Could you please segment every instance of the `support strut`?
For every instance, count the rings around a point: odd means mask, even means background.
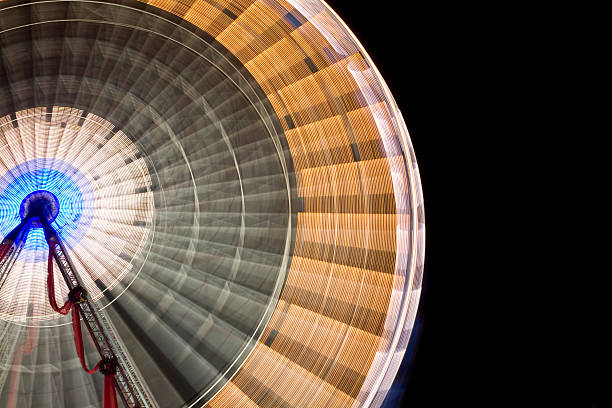
[[[20,224],[16,227],[8,234],[6,236],[0,244],[0,292],[7,279],[9,273],[17,258],[24,246],[32,224],[32,219],[29,217],[22,220]]]
[[[78,293],[78,299],[71,299],[79,311],[85,325],[100,355],[102,368],[114,365],[116,369],[114,376],[115,386],[126,407],[135,408],[153,407],[152,403],[134,370],[125,353],[120,346],[117,338],[111,329],[107,319],[94,305],[89,299],[84,289],[74,266],[63,244],[52,227],[42,216],[41,219],[46,241],[71,294]]]
[[[14,229],[10,232],[0,244],[0,290],[25,243],[34,218],[38,217],[43,227],[45,238],[49,246],[49,267],[52,285],[52,262],[55,261],[64,280],[69,290],[69,301],[61,308],[56,306],[53,288],[49,294],[53,308],[63,314],[67,314],[69,309],[73,306],[73,328],[75,336],[75,344],[84,369],[93,374],[98,368],[105,376],[104,407],[110,399],[115,400],[115,388],[127,408],[152,408],[156,406],[144,387],[104,312],[96,308],[94,303],[89,300],[87,292],[83,287],[77,272],[62,242],[53,228],[41,213],[32,212]],[[93,341],[101,359],[93,370],[88,370],[85,365],[79,315],[82,319]]]

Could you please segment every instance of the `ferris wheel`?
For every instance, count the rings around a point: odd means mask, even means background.
[[[379,407],[389,390],[410,339],[420,295],[424,256],[424,210],[418,167],[405,124],[388,87],[360,43],[328,5],[319,0],[67,0],[0,1],[0,209],[0,269],[0,407],[116,407]]]

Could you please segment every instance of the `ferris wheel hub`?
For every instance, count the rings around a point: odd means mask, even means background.
[[[48,223],[52,223],[56,218],[59,212],[59,202],[56,196],[50,192],[45,190],[38,190],[27,195],[21,203],[19,212],[22,219],[30,217],[32,218],[32,227],[41,227],[42,225],[39,217],[45,217]]]

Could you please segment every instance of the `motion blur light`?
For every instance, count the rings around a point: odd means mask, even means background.
[[[0,231],[5,234],[17,225],[26,215],[26,201],[36,199],[36,192],[43,191],[48,192],[47,200],[57,201],[57,205],[49,207],[58,209],[50,222],[69,248],[74,247],[89,231],[93,216],[93,207],[94,193],[90,184],[86,177],[73,166],[61,160],[55,159],[31,159],[9,169],[0,181]],[[42,232],[39,220],[35,219],[32,225],[34,227],[24,249],[26,252],[37,251],[47,247]],[[42,253],[36,259],[43,262],[45,257]]]
[[[18,119],[11,122],[11,115],[0,118],[0,134],[5,135],[6,144],[0,147],[0,236],[7,236],[33,209],[31,205],[42,198],[41,205],[49,210],[47,219],[67,251],[75,251],[73,261],[78,269],[82,271],[91,299],[104,305],[120,296],[124,291],[108,294],[120,281],[127,287],[141,270],[137,259],[145,259],[148,251],[147,240],[153,205],[150,190],[150,180],[144,160],[136,157],[137,149],[126,135],[120,130],[108,133],[116,126],[91,113],[58,107],[52,108],[53,115],[46,115],[47,107],[18,111],[14,116]],[[37,216],[33,221],[23,248],[13,268],[21,272],[9,275],[0,293],[0,321],[17,321],[21,324],[34,324],[41,319],[52,325],[58,317],[48,304],[45,279],[39,279],[47,274],[48,246]],[[58,300],[68,297],[68,290],[58,280]],[[29,290],[23,291],[25,281]]]
[[[20,207],[27,195],[45,189],[60,202],[57,217],[51,224],[61,244],[50,251],[41,227],[32,229],[0,292],[0,407],[47,407],[92,405],[86,395],[104,387],[100,376],[91,378],[76,359],[73,326],[49,303],[51,286],[59,303],[69,296],[69,286],[60,272],[48,278],[65,248],[91,301],[111,328],[112,342],[125,345],[126,359],[153,402],[143,407],[291,407],[378,408],[386,397],[411,337],[421,291],[425,228],[418,167],[405,124],[391,94],[370,58],[342,21],[322,0],[199,1],[0,1],[0,42],[4,58],[0,70],[0,232],[6,235],[22,221]]]

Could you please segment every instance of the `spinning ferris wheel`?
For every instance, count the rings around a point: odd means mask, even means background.
[[[41,1],[0,1],[0,224],[0,370],[0,406],[5,407],[375,407],[383,403],[410,338],[421,288],[424,242],[424,215],[418,169],[406,127],[386,84],[357,40],[329,7],[318,0],[154,0],[49,0]]]

